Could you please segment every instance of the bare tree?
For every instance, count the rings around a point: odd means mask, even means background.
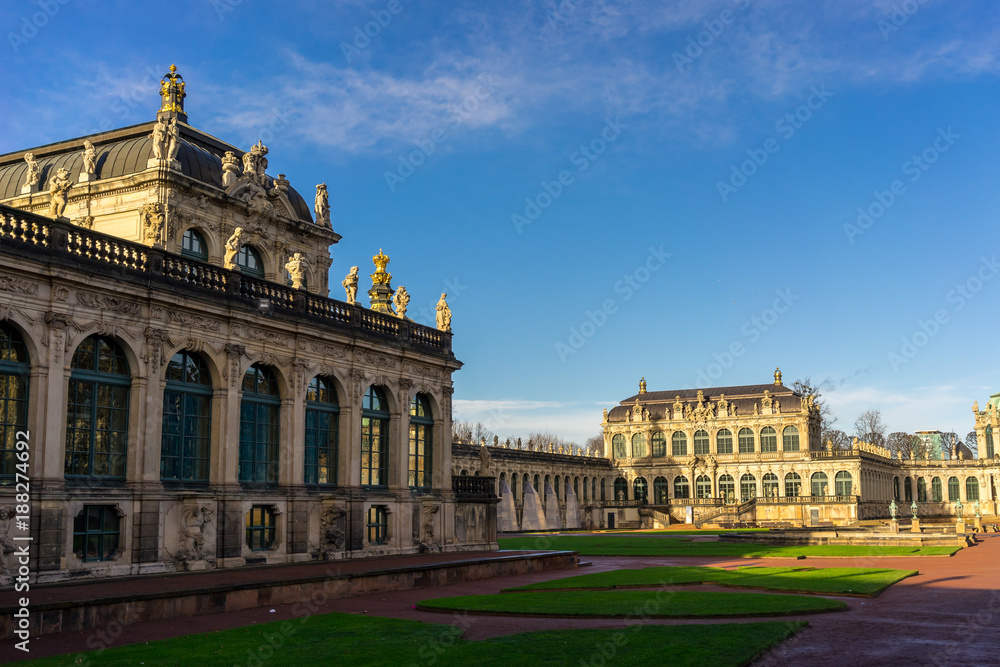
[[[587,454],[598,456],[604,456],[604,439],[603,432],[588,439],[585,443],[584,447]]]
[[[454,421],[452,425],[453,440],[457,440],[470,441],[477,444],[481,439],[485,438],[490,445],[495,434],[481,422],[473,423],[469,421]]]
[[[851,439],[844,431],[837,429],[832,429],[825,432],[823,443],[825,447],[828,442],[834,450],[845,450],[850,449],[852,444]]]
[[[942,457],[946,460],[953,458],[958,458],[958,452],[957,447],[961,442],[961,441],[956,432],[942,432],[940,436]]]
[[[978,443],[975,431],[971,431],[966,434],[965,440],[965,444],[969,449],[972,453],[975,458],[979,458]]]
[[[893,432],[886,437],[885,447],[890,450],[895,458],[903,459],[916,460],[927,458],[927,447],[924,442],[918,436],[902,432]]]
[[[885,446],[887,426],[882,419],[881,411],[878,409],[870,409],[861,413],[856,420],[854,426],[855,431],[854,435],[862,441],[878,446]]]
[[[828,441],[832,441],[835,449],[845,448],[839,436],[843,432],[832,428],[837,421],[837,417],[833,414],[832,409],[820,393],[818,386],[814,386],[809,376],[805,378],[797,380],[793,383],[793,390],[803,396],[813,395],[815,403],[819,409],[821,424],[821,431],[820,435],[821,443],[825,446]]]

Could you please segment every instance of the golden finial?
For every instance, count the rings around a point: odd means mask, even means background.
[[[391,280],[391,275],[385,270],[387,265],[390,263],[390,258],[383,253],[381,247],[378,255],[373,256],[372,260],[376,267],[376,272],[370,275],[374,284],[389,284]]]
[[[647,392],[647,385],[643,375],[639,384],[639,394],[643,394]]]
[[[782,374],[780,370],[780,367],[776,367],[774,375],[774,385],[782,385]]]
[[[161,79],[161,107],[158,114],[160,118],[176,117],[183,122],[187,122],[187,117],[184,111],[185,83],[182,76],[177,73],[176,64],[171,64],[168,71]]]

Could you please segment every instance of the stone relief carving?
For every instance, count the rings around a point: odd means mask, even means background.
[[[180,530],[181,544],[177,557],[179,560],[189,563],[197,561],[215,561],[206,548],[206,539],[209,535],[208,525],[213,522],[214,511],[211,506],[204,504],[185,508],[182,513]]]
[[[344,518],[347,512],[338,506],[331,506],[322,513],[320,522],[321,526],[320,535],[321,539],[320,552],[327,559],[331,559],[334,553],[343,551],[345,544]]]
[[[64,286],[55,286],[52,291],[52,299],[55,301],[59,301],[64,302],[68,300],[69,294],[70,292],[68,288]]]
[[[143,235],[144,240],[153,242],[154,246],[161,245],[165,218],[164,208],[161,203],[156,202],[143,205],[141,212],[141,216]]]
[[[311,343],[310,348],[312,351],[328,357],[333,357],[339,359],[345,359],[347,356],[347,350],[345,347],[334,345],[318,343]]]
[[[177,324],[184,327],[200,329],[213,332],[218,332],[220,328],[220,322],[216,320],[200,315],[186,313],[169,309],[166,313],[168,322],[172,324]],[[151,316],[156,317],[159,313],[155,313]]]
[[[167,361],[164,348],[171,344],[169,336],[161,330],[148,327],[144,330],[145,344],[142,356],[143,361],[148,364],[151,377],[158,377],[159,367]]]
[[[229,360],[229,371],[231,386],[235,387],[242,376],[240,371],[241,361],[241,357],[246,356],[246,350],[243,345],[235,344],[226,344],[224,349]]]
[[[347,303],[352,305],[357,303],[357,297],[359,274],[359,266],[353,266],[348,274],[342,282],[342,284],[346,292]]]
[[[38,290],[38,284],[34,282],[21,278],[17,278],[6,274],[0,274],[0,291],[12,292],[12,293],[30,296],[36,295]]]
[[[5,505],[0,507],[0,581],[6,585],[12,581],[13,574],[7,563],[7,557],[16,551],[16,546],[9,534],[10,526],[11,522],[16,515],[14,505]]]
[[[446,332],[451,332],[451,327],[452,313],[446,301],[447,294],[443,292],[436,306],[436,323],[439,330]]]
[[[76,302],[87,307],[116,312],[128,316],[137,316],[141,311],[141,307],[139,303],[121,298],[110,296],[85,292],[78,292],[76,298]]]
[[[438,505],[429,503],[421,505],[421,538],[419,544],[419,549],[421,552],[440,551],[440,546],[436,542],[434,531],[434,519],[440,508]]]

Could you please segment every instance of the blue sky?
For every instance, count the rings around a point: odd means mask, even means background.
[[[328,182],[335,229],[345,237],[333,250],[332,285],[357,263],[366,274],[379,247],[393,258],[388,270],[412,295],[411,314],[429,324],[437,296],[447,290],[454,314],[455,352],[467,366],[456,374],[455,418],[486,421],[502,437],[546,429],[578,443],[599,431],[601,410],[636,392],[640,375],[655,389],[768,382],[779,364],[787,383],[805,376],[820,384],[846,432],[862,409],[881,408],[891,430],[971,430],[971,404],[1000,389],[991,341],[1000,326],[998,261],[1000,8],[992,3],[906,0],[631,2],[335,2],[178,1],[172,3],[10,0],[0,7],[6,53],[0,77],[6,93],[0,151],[5,152],[154,118],[158,77],[174,62],[187,81],[190,123],[246,149],[260,137],[269,147],[270,172],[283,172],[308,199],[318,182]]]

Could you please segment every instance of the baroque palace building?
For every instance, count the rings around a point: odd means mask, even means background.
[[[312,208],[282,174],[268,174],[268,148],[259,142],[245,151],[190,126],[184,107],[185,83],[173,66],[161,81],[161,107],[154,121],[0,156],[0,575],[14,568],[11,538],[31,534],[33,571],[40,581],[403,553],[496,548],[496,503],[490,478],[452,476],[451,419],[452,373],[463,366],[452,353],[451,313],[442,295],[435,329],[406,318],[406,288],[392,288],[385,254],[376,255],[368,308],[357,302],[358,268],[344,280],[346,302],[328,298],[329,248],[342,238],[332,230],[326,185],[320,184]]]

